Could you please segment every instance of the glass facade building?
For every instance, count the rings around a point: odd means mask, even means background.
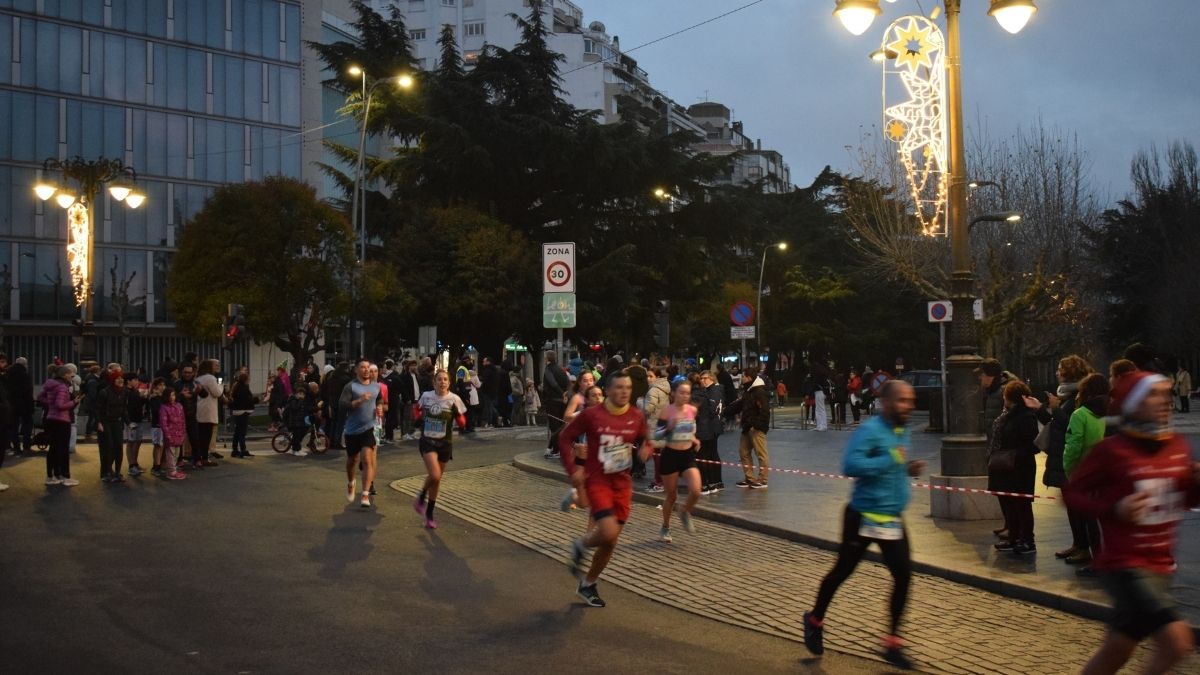
[[[115,265],[118,282],[136,271],[130,295],[145,295],[147,302],[132,309],[131,321],[170,337],[171,317],[165,299],[166,272],[178,233],[217,185],[278,175],[302,177],[301,121],[302,52],[300,0],[0,0],[0,151],[0,294],[9,341],[23,336],[69,337],[80,310],[74,305],[67,266],[65,211],[52,202],[39,201],[32,190],[46,158],[119,158],[137,171],[138,185],[149,199],[135,211],[102,193],[96,204],[94,264],[95,316],[101,340],[114,319],[110,271]]]

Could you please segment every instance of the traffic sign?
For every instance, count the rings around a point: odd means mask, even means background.
[[[732,306],[730,312],[730,318],[733,325],[741,327],[753,325],[755,317],[754,307],[749,303],[745,301],[737,301]]]
[[[545,293],[543,297],[543,324],[545,328],[574,328],[576,324],[576,297],[574,293]]]
[[[575,273],[575,242],[558,242],[556,243],[544,243],[542,256],[543,264],[543,293],[572,293],[576,292]]]
[[[750,326],[731,326],[730,329],[731,339],[755,339],[756,333],[756,327],[752,325]]]
[[[929,322],[948,322],[952,320],[953,312],[953,306],[951,301],[945,300],[941,301],[932,301],[927,303],[927,318]],[[973,313],[975,320],[983,320],[983,304],[982,299],[975,299],[973,303]]]

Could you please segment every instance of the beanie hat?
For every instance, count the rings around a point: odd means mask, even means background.
[[[1116,384],[1112,392],[1113,403],[1121,415],[1126,417],[1134,413],[1148,395],[1155,384],[1169,381],[1165,377],[1159,374],[1145,371],[1136,371],[1121,378]]]

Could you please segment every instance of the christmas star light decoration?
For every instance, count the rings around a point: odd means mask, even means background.
[[[77,201],[67,209],[68,237],[67,258],[71,280],[73,285],[75,301],[77,305],[82,306],[90,290],[89,266],[88,257],[88,241],[90,234],[90,220],[87,206]]]
[[[945,235],[947,194],[948,186],[944,38],[936,24],[922,16],[906,16],[892,23],[885,34],[882,48],[897,55],[891,63],[885,61],[883,71],[884,129],[886,138],[897,144],[899,156],[908,178],[910,196],[923,233],[929,235]]]

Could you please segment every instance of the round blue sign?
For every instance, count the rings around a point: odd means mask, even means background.
[[[936,320],[943,320],[947,315],[947,308],[945,304],[941,303],[936,303],[932,305],[930,312],[932,317]]]
[[[737,326],[748,326],[753,324],[754,318],[754,309],[750,304],[744,301],[738,301],[732,307],[730,313],[730,318],[732,323]]]

